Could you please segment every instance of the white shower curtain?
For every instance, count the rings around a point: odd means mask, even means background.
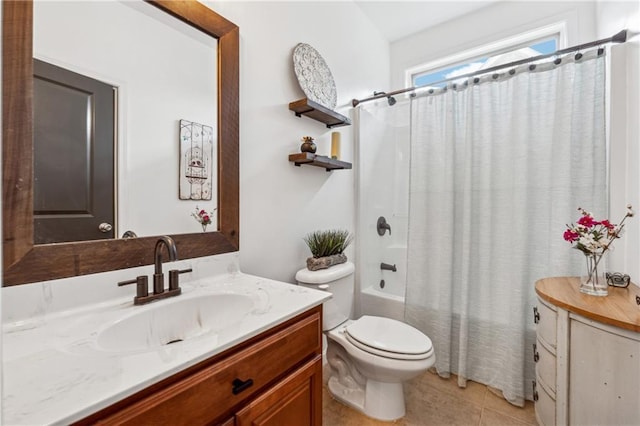
[[[577,207],[582,207],[600,216],[607,213],[607,186],[605,122],[605,60],[594,51],[587,52],[578,60],[573,54],[562,57],[561,64],[540,64],[532,71],[528,64],[495,77],[491,75],[429,95],[417,96],[412,107],[412,124],[408,266],[405,319],[431,337],[436,353],[436,367],[440,375],[458,374],[460,387],[469,379],[500,389],[507,400],[518,405],[531,398],[534,367],[532,347],[536,337],[531,308],[535,305],[534,281],[545,276],[577,275],[582,271],[584,259],[577,250],[572,250],[562,237],[565,225],[578,217]]]

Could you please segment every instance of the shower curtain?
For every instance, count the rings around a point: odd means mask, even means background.
[[[412,105],[410,199],[408,254],[408,274],[405,311],[406,320],[431,337],[436,353],[436,369],[440,375],[458,374],[460,387],[469,379],[498,388],[509,402],[520,405],[532,396],[531,384],[535,377],[532,346],[536,339],[531,307],[535,305],[534,281],[547,276],[577,275],[582,271],[584,259],[577,250],[572,250],[562,237],[565,225],[577,219],[579,206],[600,216],[607,214],[607,155],[605,131],[605,55],[595,50],[582,54],[565,56],[554,62],[524,65],[510,72],[477,77],[416,98]]]

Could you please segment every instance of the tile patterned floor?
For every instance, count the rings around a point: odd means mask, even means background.
[[[369,418],[333,399],[325,387],[323,394],[323,426],[381,426],[385,425],[414,426],[466,425],[491,426],[527,426],[536,425],[533,402],[527,401],[524,409],[512,405],[502,398],[497,396],[484,385],[468,380],[466,388],[459,388],[455,377],[443,379],[430,371],[404,385],[407,405],[407,412],[405,417],[394,422],[383,422]]]

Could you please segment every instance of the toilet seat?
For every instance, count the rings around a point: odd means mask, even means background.
[[[351,344],[364,351],[382,357],[400,360],[419,360],[429,358],[433,353],[432,343],[428,336],[411,326],[402,322],[388,318],[369,316],[364,316],[344,327],[344,335]]]

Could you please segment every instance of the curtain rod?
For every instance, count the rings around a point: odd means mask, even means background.
[[[533,57],[519,60],[466,74],[433,82],[428,84],[396,90],[388,93],[382,92],[370,97],[362,99],[352,99],[352,106],[355,107],[361,103],[386,97],[390,98],[395,95],[414,91],[418,89],[429,87],[438,84],[470,77],[481,74],[484,74],[501,69],[536,61],[561,54],[562,54],[610,43],[623,43],[627,41],[628,30],[624,29],[611,37],[590,42],[559,50],[554,52]]]

